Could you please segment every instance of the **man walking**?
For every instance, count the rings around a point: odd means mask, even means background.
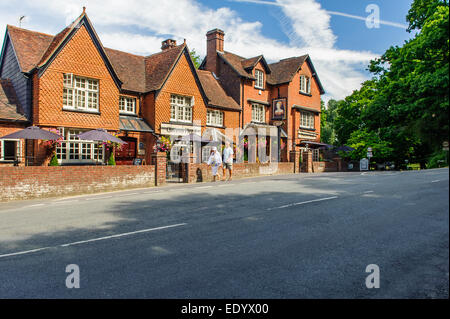
[[[232,151],[234,150],[230,147],[230,143],[228,142],[227,142],[225,143],[225,147],[223,151],[223,180],[227,179],[226,178],[226,170],[230,171],[229,172],[229,179],[227,180],[232,180],[233,157],[234,152]]]

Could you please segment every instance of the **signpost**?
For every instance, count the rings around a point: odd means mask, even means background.
[[[443,148],[443,150],[447,152],[446,155],[446,163],[448,166],[448,155],[449,147],[449,143],[448,141],[444,141],[442,144]]]
[[[277,125],[278,141],[278,162],[280,162],[281,156],[280,158],[281,148],[281,126],[282,126],[284,122],[279,120],[275,121],[273,121],[273,123],[276,127]]]

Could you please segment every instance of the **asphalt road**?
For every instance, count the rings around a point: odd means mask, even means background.
[[[449,169],[403,172],[298,174],[189,185],[182,185],[53,199],[0,203],[0,298],[449,298]],[[67,289],[66,284],[66,267],[69,263],[78,265],[80,272],[80,288]],[[380,272],[380,288],[366,288],[366,267],[369,263],[378,265]]]

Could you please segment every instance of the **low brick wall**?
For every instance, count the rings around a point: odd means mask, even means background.
[[[322,161],[318,162],[313,162],[313,171],[314,173],[321,172],[337,172],[338,170],[338,166],[336,162],[329,162]]]
[[[282,162],[280,163],[267,164],[249,163],[243,163],[233,164],[233,179],[237,179],[242,178],[268,175],[287,174],[294,173],[294,162]],[[190,163],[192,164],[188,164],[188,183],[204,182],[208,182],[213,180],[212,175],[211,168],[204,164],[194,164]],[[221,178],[223,177],[222,167],[218,170]],[[227,177],[229,176],[227,171]]]
[[[39,166],[17,167],[0,167],[0,201],[46,197],[72,195],[133,188],[155,186],[155,165],[135,166],[67,166],[51,167]]]

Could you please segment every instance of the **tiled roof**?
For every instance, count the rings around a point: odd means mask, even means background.
[[[245,69],[253,68],[259,61],[262,57],[262,55],[247,59],[241,61],[242,67]]]
[[[159,89],[164,82],[177,59],[185,47],[185,43],[173,48],[167,49],[161,52],[145,57],[107,48],[104,49],[114,69],[121,81],[123,81],[122,89],[143,93]],[[73,24],[54,36],[27,30],[8,25],[8,31],[18,58],[22,72],[28,72],[40,64],[45,62],[64,39],[73,26]]]
[[[270,67],[272,71],[267,77],[267,82],[273,85],[285,83],[290,82],[295,74],[303,64],[308,57],[308,55],[305,55],[297,57],[293,57],[281,60],[278,62],[270,64]]]
[[[145,58],[145,74],[146,90],[147,92],[160,89],[178,58],[186,46],[185,43],[181,45],[167,49],[158,53],[151,55]]]
[[[201,84],[204,89],[206,95],[209,100],[210,105],[232,110],[241,110],[240,106],[236,103],[234,99],[227,95],[222,87],[210,71],[198,70],[197,73],[199,77]]]
[[[227,62],[240,76],[245,77],[251,79],[255,79],[253,75],[249,72],[246,71],[244,67],[242,62],[248,59],[246,59],[242,57],[226,51],[222,53],[218,52],[219,56]]]
[[[12,121],[27,122],[27,119],[23,113],[15,91],[13,86],[10,80],[4,79],[0,79],[0,120],[7,120]]]
[[[122,86],[123,89],[137,92],[144,93],[146,89],[145,86],[145,57],[131,54],[113,49],[105,48],[105,51],[109,58],[118,76],[123,83]]]
[[[11,25],[7,25],[7,29],[15,51],[20,67],[23,72],[29,72],[38,64],[54,38],[54,37],[50,35],[19,28]]]

